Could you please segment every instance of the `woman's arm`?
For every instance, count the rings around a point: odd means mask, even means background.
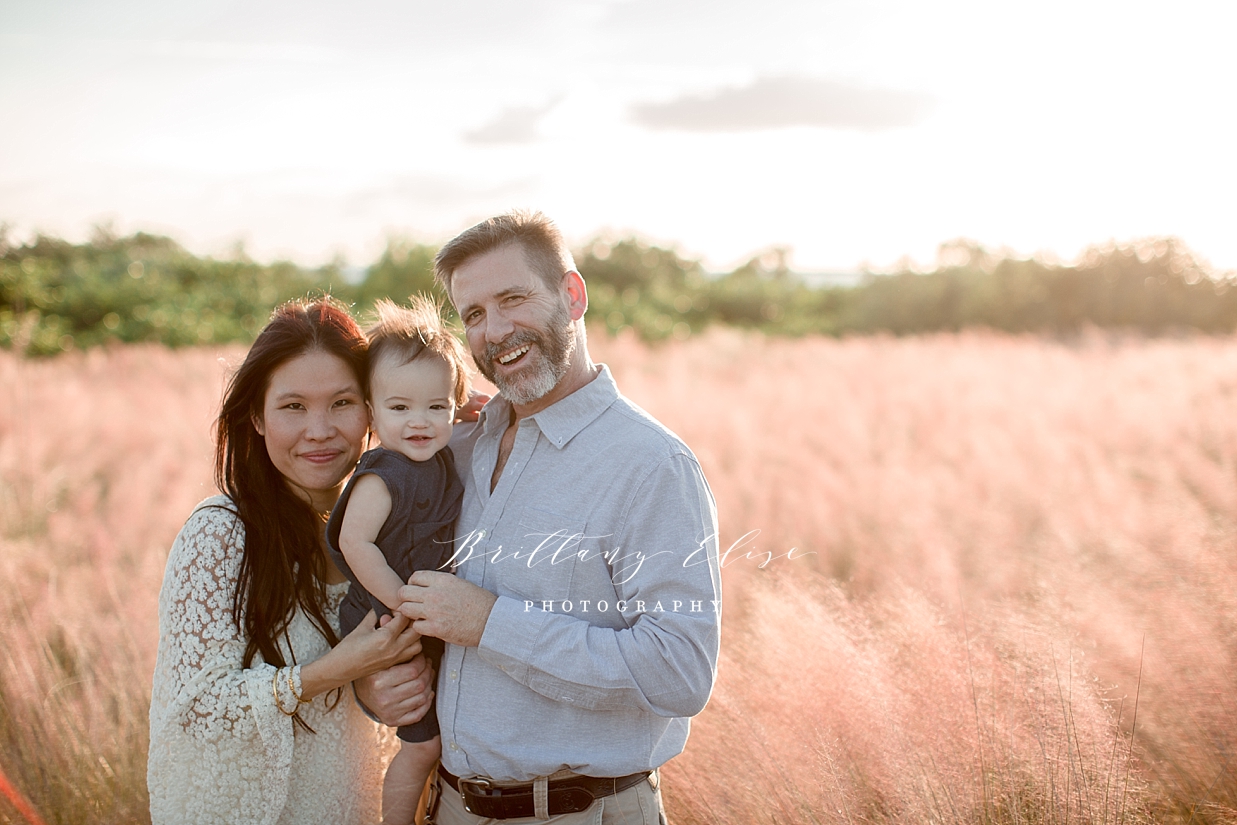
[[[159,601],[160,638],[152,688],[148,774],[152,820],[155,825],[230,821],[247,825],[273,822],[286,798],[293,745],[292,720],[278,710],[272,688],[293,672],[259,662],[249,668],[242,667],[245,645],[231,613],[244,537],[239,520],[227,499],[219,496],[198,506],[178,535],[169,555]]]
[[[298,709],[297,692],[307,700],[306,687],[320,693],[414,656],[420,639],[406,628],[361,628],[332,649],[315,629],[292,633],[289,642],[303,666],[276,667],[258,660],[244,667],[245,642],[233,618],[232,609],[244,538],[241,523],[226,498],[216,497],[195,510],[176,539],[169,557],[159,603],[160,637],[152,691],[148,781],[153,822],[185,824],[200,822],[268,823],[278,816],[286,798],[295,731],[290,713]]]
[[[187,521],[170,554],[160,601],[160,662],[165,667],[155,675],[169,680],[177,688],[188,715],[183,721],[188,728],[196,717],[208,716],[229,705],[232,694],[257,673],[270,681],[271,689],[241,698],[247,704],[260,705],[269,697],[272,705],[287,696],[282,690],[286,681],[299,674],[301,696],[307,699],[415,656],[420,650],[419,636],[404,622],[389,622],[378,628],[372,615],[332,649],[322,643],[323,652],[317,657],[299,649],[295,657],[302,663],[297,673],[276,673],[273,666],[256,661],[247,668],[243,666],[245,642],[234,619],[232,609],[244,535],[235,513],[223,506],[200,507]]]

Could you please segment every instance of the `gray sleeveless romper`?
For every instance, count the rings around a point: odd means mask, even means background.
[[[372,608],[378,616],[392,612],[362,587],[339,551],[338,540],[344,512],[357,479],[366,474],[376,475],[384,481],[392,499],[391,511],[375,542],[393,571],[405,582],[416,570],[436,569],[451,556],[455,521],[459,513],[464,488],[456,471],[452,453],[448,446],[426,461],[416,462],[397,452],[379,448],[364,453],[331,514],[326,530],[328,549],[335,564],[350,580],[351,586],[340,607],[340,631],[345,635],[354,629]],[[427,741],[440,733],[435,708],[431,709],[418,724],[397,728],[400,740],[414,742]],[[422,640],[424,652],[437,671],[443,650],[442,640],[426,637]]]

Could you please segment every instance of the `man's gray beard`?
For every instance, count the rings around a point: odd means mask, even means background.
[[[514,333],[501,343],[487,345],[483,360],[473,358],[481,373],[496,386],[506,399],[515,405],[528,405],[548,394],[566,374],[576,342],[575,330],[566,307],[560,305],[551,317],[543,333],[528,331]],[[526,344],[535,344],[539,356],[537,362],[510,376],[502,376],[491,367],[497,354]]]

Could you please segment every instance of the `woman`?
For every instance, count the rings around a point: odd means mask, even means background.
[[[194,510],[172,547],[160,596],[160,637],[152,695],[148,779],[154,823],[373,823],[380,820],[382,775],[390,737],[358,708],[348,683],[405,662],[420,651],[419,638],[402,615],[377,628],[373,616],[340,640],[336,612],[349,583],[328,558],[323,542],[323,524],[362,450],[369,428],[364,399],[366,339],[348,313],[331,299],[286,304],[278,308],[228,385],[217,425],[216,480],[224,494],[205,500]],[[402,710],[415,717],[422,700],[404,693]],[[404,681],[419,665],[393,681]]]

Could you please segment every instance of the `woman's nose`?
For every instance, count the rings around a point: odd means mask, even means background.
[[[321,440],[333,437],[335,430],[335,425],[330,415],[325,411],[312,411],[308,417],[306,432],[306,437],[312,440]]]

